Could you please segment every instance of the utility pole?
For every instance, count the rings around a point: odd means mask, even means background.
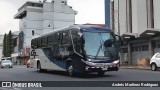
[[[112,30],[115,30],[114,21],[115,21],[114,18],[114,0],[111,0],[111,20],[112,18],[111,23],[112,21],[111,26]]]
[[[120,5],[119,0],[118,1],[118,34],[120,37],[120,24],[119,20],[120,22],[119,17],[119,9],[120,11],[119,7],[119,3]]]

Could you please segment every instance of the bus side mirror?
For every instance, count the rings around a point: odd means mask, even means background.
[[[123,45],[123,43],[122,39],[119,35],[115,35],[118,43],[119,45]]]

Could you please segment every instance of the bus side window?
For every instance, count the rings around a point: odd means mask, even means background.
[[[47,45],[47,37],[42,37],[42,47],[46,47]]]
[[[39,49],[41,46],[41,38],[36,39],[38,40],[38,45],[37,45]]]
[[[48,46],[53,46],[54,39],[54,35],[52,34],[53,35],[49,35],[48,38]]]
[[[69,31],[65,31],[67,32],[63,32],[62,41],[62,45],[67,44],[71,44],[69,33]]]
[[[59,45],[60,42],[60,38],[59,33],[55,33],[53,39],[53,44],[55,45]]]
[[[53,40],[53,49],[54,47],[53,52],[53,56],[56,58],[60,58],[59,53],[59,48],[60,40],[60,36],[59,35],[61,34],[57,33],[54,33],[52,40]]]
[[[37,40],[36,38],[34,44],[36,50],[37,47]]]

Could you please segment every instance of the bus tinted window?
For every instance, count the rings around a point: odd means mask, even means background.
[[[62,36],[63,34],[62,39],[62,45],[65,44],[70,44],[71,43],[70,38],[69,31],[67,31],[63,32]]]
[[[52,34],[48,36],[48,46],[52,46],[54,41],[53,42],[54,36],[53,34]]]
[[[59,44],[60,40],[59,33],[55,33],[54,36],[53,41],[55,42],[52,44],[56,45]]]
[[[46,47],[47,45],[47,37],[42,37],[42,47]]]
[[[41,46],[41,38],[38,38],[38,45],[37,45],[39,49]]]

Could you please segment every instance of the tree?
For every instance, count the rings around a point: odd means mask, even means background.
[[[3,44],[3,53],[4,57],[10,57],[12,52],[12,33],[10,29],[9,33],[4,35]]]
[[[10,49],[9,42],[9,35],[7,33],[6,38],[6,57],[9,57],[9,47]]]
[[[11,29],[8,34],[8,57],[10,57],[12,52],[12,47],[13,49],[12,44],[13,46],[12,38],[12,34]]]
[[[6,42],[7,34],[5,33],[3,41],[3,54],[5,58],[6,56]]]

